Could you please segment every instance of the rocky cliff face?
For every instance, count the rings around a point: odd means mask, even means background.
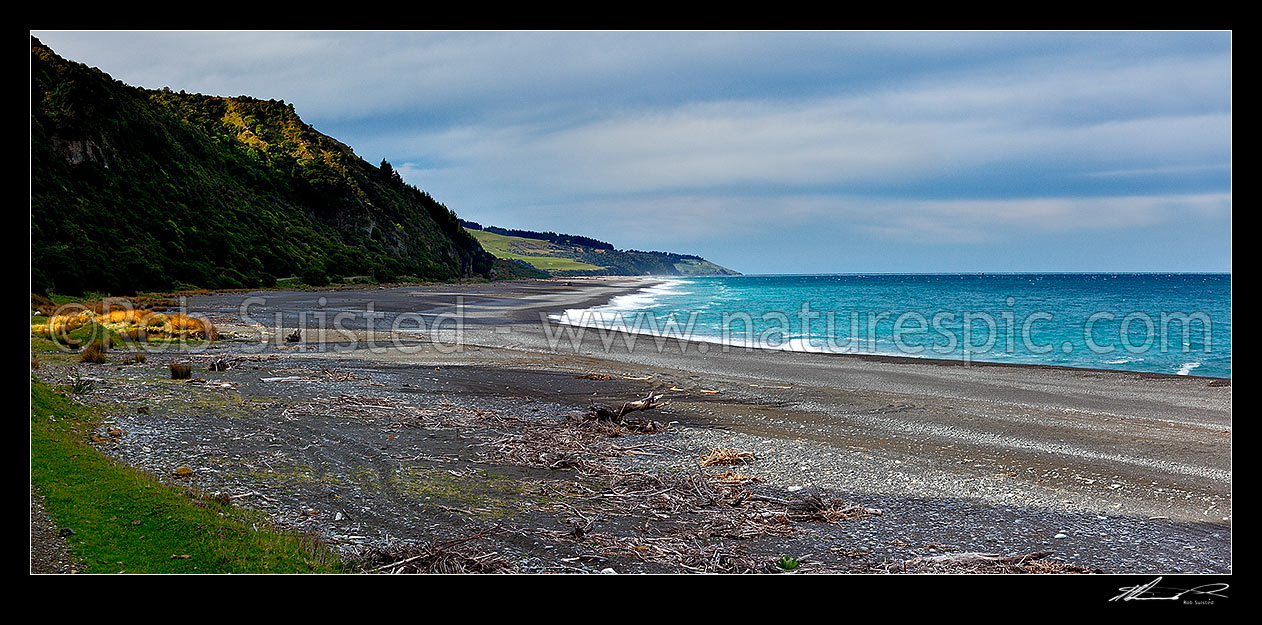
[[[106,168],[110,165],[102,148],[93,141],[86,139],[69,139],[59,136],[53,136],[52,141],[53,147],[59,157],[65,160],[68,165],[73,166],[87,163]]]

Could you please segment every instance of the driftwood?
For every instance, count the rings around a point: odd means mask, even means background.
[[[485,536],[486,531],[465,538],[439,543],[408,544],[402,543],[383,548],[370,548],[349,558],[362,572],[391,574],[408,573],[436,573],[443,574],[466,573],[511,573],[516,571],[512,563],[498,556],[498,552],[479,553],[475,550],[455,547]]]
[[[826,501],[817,494],[811,494],[799,499],[782,499],[770,496],[750,493],[746,498],[753,501],[762,501],[786,507],[785,515],[789,520],[806,521],[818,521],[833,522],[882,515],[883,510],[855,505],[846,505],[842,502],[837,500]]]
[[[575,468],[581,464],[581,460],[575,453],[555,452],[546,452],[539,455],[539,459],[542,464],[546,465],[549,469],[556,470]]]
[[[762,501],[779,505],[784,506],[792,510],[808,512],[816,511],[825,509],[827,506],[818,494],[811,494],[801,499],[783,499],[765,495],[757,494],[751,494],[746,498],[756,501]]]
[[[625,402],[617,410],[606,405],[592,403],[592,413],[596,419],[604,421],[622,422],[625,415],[631,412],[651,409],[667,404],[660,402],[662,395],[650,393],[645,399]]]
[[[301,332],[299,328],[295,328],[293,332],[285,337],[285,342],[297,342],[301,341]]]
[[[910,565],[942,565],[965,566],[1000,564],[1018,565],[1030,561],[1044,558],[1052,554],[1052,550],[1027,554],[1011,556],[1003,556],[999,554],[974,552],[955,553],[916,557],[906,563]]]
[[[1046,558],[1054,552],[1043,551],[1026,554],[1007,556],[991,553],[971,552],[922,556],[899,562],[889,562],[876,566],[873,570],[889,573],[940,573],[1061,574],[1101,573],[1096,569],[1091,569]]]
[[[764,480],[756,475],[749,475],[736,471],[727,471],[727,472],[716,474],[705,474],[706,478],[715,479],[724,484],[731,484],[740,485],[757,483]]]
[[[644,399],[626,402],[616,409],[606,405],[593,403],[588,417],[601,421],[628,426],[632,429],[644,432],[656,432],[665,428],[659,423],[651,420],[630,420],[625,417],[629,413],[657,408],[669,404],[669,402],[661,402],[663,395],[650,392]]]

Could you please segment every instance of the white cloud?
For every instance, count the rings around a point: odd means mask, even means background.
[[[1226,166],[1230,148],[1229,59],[1218,54],[1184,58],[1128,59],[1126,63],[1087,62],[1030,74],[1026,65],[963,71],[850,90],[839,84],[828,93],[782,97],[768,93],[741,99],[718,98],[605,109],[597,99],[580,115],[506,120],[495,116],[449,126],[416,128],[410,135],[392,134],[389,139],[398,150],[444,164],[473,186],[519,193],[525,202],[547,202],[574,194],[646,193],[757,188],[800,190],[807,188],[897,188],[945,178],[964,185],[1015,165],[1031,167],[1042,165],[1080,174],[1097,171]]]
[[[503,127],[473,126],[423,134],[408,141],[408,151],[437,153],[443,161],[473,173],[481,184],[547,195],[631,193],[769,186],[774,188],[827,187],[897,188],[927,178],[988,176],[986,168],[1038,163],[1088,172],[1133,164],[1179,167],[1227,158],[1230,116],[1222,114],[1143,118],[1064,127],[1024,127],[1002,117],[950,121],[890,118],[878,108],[860,113],[845,99],[771,104],[740,102],[689,105],[668,111],[606,119],[558,129],[529,125]]]
[[[404,176],[467,218],[508,226],[576,232],[636,247],[665,247],[748,235],[762,229],[839,228],[883,240],[941,244],[987,241],[1041,231],[1124,237],[1131,229],[1193,218],[1230,218],[1231,84],[1230,34],[1156,33],[186,33],[35,33],[61,54],[97,66],[134,85],[286,99],[315,127],[336,126],[338,138],[373,160],[387,156]]]

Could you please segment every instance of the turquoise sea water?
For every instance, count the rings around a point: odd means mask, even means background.
[[[594,328],[614,328],[727,345],[810,351],[878,354],[993,362],[1007,362],[1224,377],[1231,376],[1231,274],[1101,274],[852,274],[663,278],[664,282],[596,308],[566,311],[558,320]]]

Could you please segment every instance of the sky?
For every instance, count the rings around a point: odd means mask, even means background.
[[[388,159],[405,178],[469,220],[503,227],[582,234],[625,248],[698,254],[744,273],[1092,271],[1231,271],[1231,33],[1223,31],[1163,32],[652,32],[203,32],[31,32],[60,55],[99,68],[132,86],[290,101],[305,122],[350,146],[369,163]]]

